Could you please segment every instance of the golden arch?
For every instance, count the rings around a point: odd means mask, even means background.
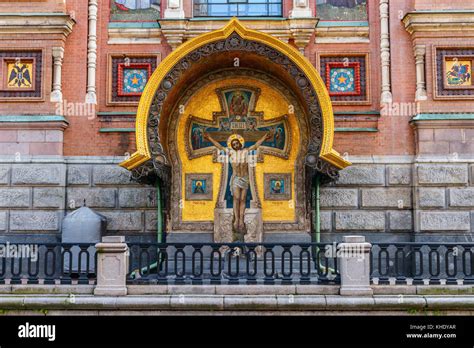
[[[136,127],[136,141],[137,151],[128,159],[119,165],[131,171],[151,159],[151,155],[147,137],[147,126],[149,113],[156,91],[165,77],[179,60],[200,47],[212,42],[228,38],[234,31],[244,39],[257,41],[275,49],[286,56],[301,69],[312,85],[317,94],[321,109],[323,121],[323,136],[321,146],[320,158],[340,169],[347,168],[351,163],[343,159],[338,152],[333,149],[334,133],[334,118],[331,101],[325,85],[315,67],[295,48],[265,33],[249,29],[242,25],[235,17],[222,29],[203,34],[191,40],[184,43],[164,59],[149,80],[140,100],[137,112]]]

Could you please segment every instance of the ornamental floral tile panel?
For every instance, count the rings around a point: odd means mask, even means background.
[[[110,0],[110,20],[114,22],[151,22],[160,19],[160,8],[161,0]]]
[[[158,63],[157,56],[144,55],[140,56],[119,56],[111,55],[109,61],[109,83],[108,104],[137,105],[145,87]]]
[[[41,99],[42,95],[42,65],[43,59],[41,51],[18,51],[0,51],[0,62],[1,66],[0,71],[0,99]]]
[[[474,65],[474,49],[454,48],[442,48],[436,50],[436,62],[435,66],[436,72],[436,98],[457,99],[474,98],[474,82],[472,76],[472,69]]]
[[[320,73],[324,80],[332,101],[336,104],[365,104],[369,102],[369,93],[367,63],[367,55],[354,56],[320,56]]]

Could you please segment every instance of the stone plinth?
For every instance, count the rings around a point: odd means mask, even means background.
[[[125,237],[121,236],[114,236],[112,237],[104,237],[101,243],[96,244],[97,254],[98,252],[97,265],[97,285],[94,291],[94,295],[103,296],[123,296],[127,295],[126,276],[128,269],[128,247],[125,243]]]
[[[373,295],[373,291],[370,285],[370,256],[371,244],[366,242],[364,236],[345,236],[343,243],[339,244],[338,257],[338,261],[340,266],[341,284],[340,295],[356,296]]]

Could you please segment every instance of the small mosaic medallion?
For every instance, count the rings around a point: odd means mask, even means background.
[[[330,72],[331,83],[330,84],[330,92],[341,92],[343,93],[348,92],[355,92],[355,73],[353,68],[333,68]]]
[[[125,69],[124,73],[123,90],[122,92],[126,94],[133,94],[142,93],[145,87],[148,80],[148,69]]]

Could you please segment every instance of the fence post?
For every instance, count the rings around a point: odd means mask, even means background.
[[[94,291],[94,295],[103,296],[127,296],[126,277],[129,267],[128,268],[129,256],[128,247],[123,236],[110,236],[108,237],[103,237],[101,243],[96,244],[97,254],[97,285]]]
[[[339,244],[338,257],[340,268],[341,284],[340,293],[341,295],[356,296],[360,295],[365,296],[369,296],[373,295],[373,291],[370,285],[370,256],[371,244],[365,241],[365,236],[344,236],[343,243]]]

